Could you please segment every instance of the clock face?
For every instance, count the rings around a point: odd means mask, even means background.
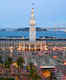
[[[32,31],[35,31],[35,28],[32,28]]]

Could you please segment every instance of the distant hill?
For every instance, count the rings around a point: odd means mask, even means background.
[[[16,31],[29,31],[29,28],[18,28],[16,29],[14,30]]]
[[[11,28],[5,28],[7,29],[3,28],[5,29],[0,29],[0,31],[27,31],[28,32],[29,31],[29,27],[25,28],[19,28],[15,29]],[[36,31],[47,31],[47,29],[43,28],[38,28],[37,26]]]
[[[49,31],[47,30],[52,31],[62,31],[66,32],[66,28],[61,27],[63,28],[48,28],[36,27],[36,31]],[[1,28],[0,31],[27,31],[28,32],[29,31],[29,27],[24,27],[26,28]]]
[[[47,29],[45,28],[38,28],[37,26],[36,31],[47,31]]]
[[[14,31],[29,31],[29,27],[27,28],[19,28]],[[47,31],[47,29],[39,28],[37,26],[36,31]]]
[[[6,29],[0,29],[0,31],[6,31]]]

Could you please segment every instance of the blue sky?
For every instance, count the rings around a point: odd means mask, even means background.
[[[59,25],[65,24],[66,26],[66,0],[0,0],[0,28],[4,28],[2,27],[6,28],[4,27],[10,27],[8,28],[12,27],[14,28],[28,26],[29,24],[29,22],[31,11],[33,1],[35,3],[34,8],[35,8],[35,12],[36,26],[40,26],[39,25],[42,27],[50,26],[51,27],[55,27],[53,26],[58,25],[59,28]]]

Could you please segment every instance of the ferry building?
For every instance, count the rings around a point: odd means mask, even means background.
[[[26,38],[5,38],[7,37],[3,38],[0,38],[0,53],[1,51],[5,51],[5,53],[8,53],[10,51],[12,54],[13,55],[15,53],[17,53],[17,55],[21,55],[23,51],[24,52],[38,52],[42,50],[47,50],[46,43],[46,41],[42,39],[37,39],[36,36],[36,26],[35,28],[36,24],[34,14],[34,8],[32,8],[31,17],[30,16],[29,27],[29,38],[25,39]],[[13,52],[14,50],[14,53]],[[11,55],[11,54],[10,53],[10,55]]]
[[[11,56],[14,55],[24,55],[24,53],[31,53],[34,52],[32,53],[36,52],[34,53],[38,52],[38,53],[42,51],[48,51],[48,49],[52,49],[50,50],[54,49],[52,50],[57,49],[66,50],[66,39],[49,39],[51,40],[44,38],[37,38],[36,35],[36,23],[34,15],[34,8],[32,8],[31,17],[30,16],[29,27],[29,37],[27,38],[22,38],[18,37],[20,38],[13,37],[15,38],[3,37],[5,38],[0,38],[0,54],[2,54],[3,56],[3,54],[7,55],[7,54]]]
[[[46,66],[51,65],[55,65],[57,64],[53,62],[53,58],[52,60],[47,56],[44,54],[48,54],[49,55],[53,53],[53,51],[60,50],[62,53],[64,49],[64,54],[66,51],[66,38],[65,40],[61,39],[53,39],[49,38],[51,39],[47,38],[48,39],[44,38],[37,38],[36,35],[36,26],[35,28],[36,24],[34,14],[34,8],[32,8],[31,17],[30,16],[29,27],[29,37],[27,38],[19,38],[21,37],[17,38],[17,37],[12,38],[6,37],[2,38],[1,36],[0,41],[0,55],[7,55],[13,57],[14,57],[14,59],[18,57],[19,56],[23,56],[25,60],[25,64],[27,64],[31,62],[32,62],[36,65],[40,66],[43,65],[48,65]],[[65,53],[64,56],[66,55]],[[40,35],[39,33],[38,35]],[[63,43],[63,47],[62,45]],[[55,56],[55,53],[54,54]],[[52,61],[52,64],[51,62]]]

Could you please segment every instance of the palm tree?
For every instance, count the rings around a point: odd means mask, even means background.
[[[10,67],[12,63],[12,58],[8,56],[7,57],[4,62],[5,68],[5,69],[9,71],[10,69]]]
[[[0,64],[3,64],[2,56],[0,54]]]
[[[33,63],[29,63],[29,66],[28,64],[27,68],[29,71],[29,73],[28,80],[41,80],[41,78],[39,74],[38,73],[37,69],[34,65]]]
[[[19,72],[21,72],[21,68],[23,71],[23,66],[24,62],[25,62],[23,57],[19,56],[17,60],[17,64],[19,68]]]
[[[13,61],[12,57],[10,57],[8,56],[9,65],[11,65]]]
[[[0,54],[0,65],[1,71],[3,71],[4,73],[3,64],[3,58]]]
[[[7,80],[9,75],[10,69],[10,67],[12,63],[12,58],[8,56],[5,56],[4,65],[5,73],[7,76]]]
[[[23,57],[21,56],[19,56],[16,63],[17,63],[18,67],[18,71],[21,72],[22,69],[23,71],[24,62],[25,62]],[[17,78],[19,78],[20,78],[21,74],[18,74]],[[19,76],[20,77],[18,77],[18,76]]]
[[[12,58],[8,56],[7,57],[4,63],[5,63],[5,67],[10,68],[10,66],[12,63]]]

